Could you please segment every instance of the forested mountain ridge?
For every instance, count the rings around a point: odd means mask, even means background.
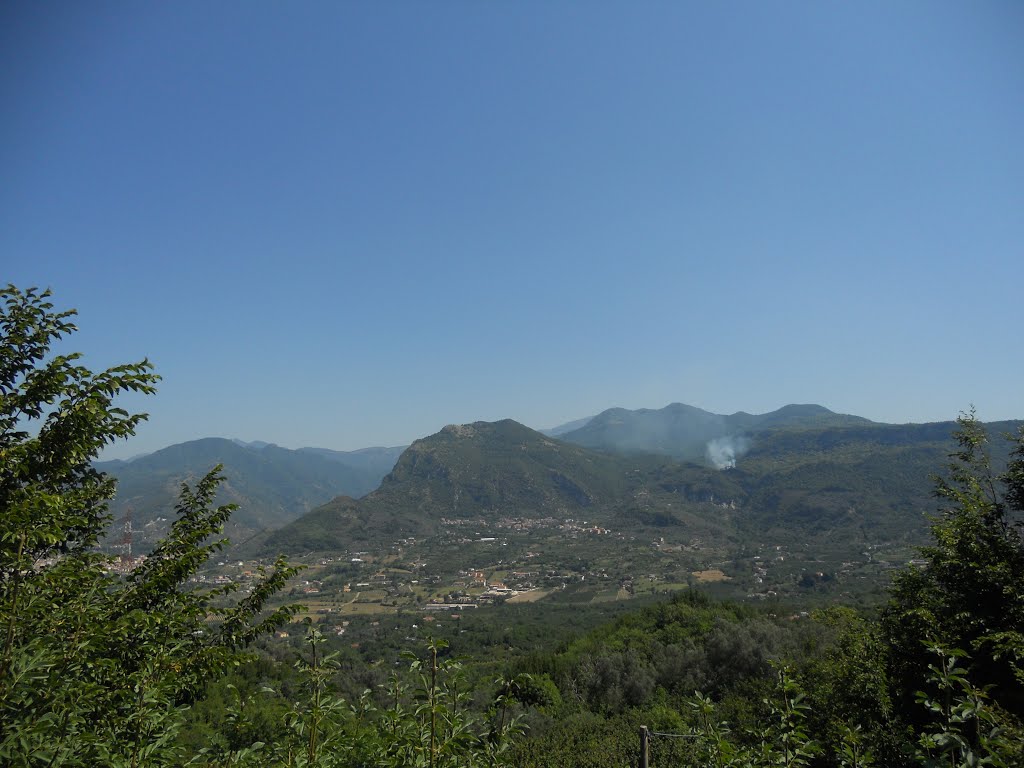
[[[670,456],[676,459],[698,462],[714,458],[709,453],[709,444],[717,440],[737,438],[756,430],[799,428],[821,428],[835,426],[869,425],[873,423],[861,417],[838,414],[818,405],[788,405],[769,413],[757,415],[740,412],[729,415],[715,414],[693,406],[680,403],[673,403],[663,408],[631,410],[616,408],[606,410],[590,419],[583,427],[560,433],[560,439],[588,447],[623,453],[649,452]]]
[[[371,541],[404,536],[427,536],[437,532],[443,519],[520,515],[525,517],[572,516],[585,511],[596,520],[605,517],[628,493],[635,481],[628,476],[628,470],[635,462],[555,440],[511,420],[447,426],[434,435],[415,441],[403,454],[377,490],[358,501],[345,496],[334,500],[271,535],[266,547],[283,551],[345,548],[353,541]],[[655,466],[661,460],[647,459],[644,466]]]
[[[720,416],[679,403],[663,409],[637,412],[612,409],[590,420],[608,435],[625,428],[637,450],[602,445],[598,451],[569,441],[580,429],[556,439],[510,420],[453,425],[403,448],[372,448],[348,452],[314,448],[287,450],[272,444],[209,438],[172,446],[129,462],[99,462],[95,466],[117,478],[121,487],[110,508],[119,525],[130,508],[137,552],[162,534],[181,483],[223,463],[226,478],[217,501],[241,506],[226,531],[235,542],[244,542],[262,530],[257,540],[285,552],[343,549],[354,541],[373,542],[402,535],[436,535],[444,518],[520,516],[586,519],[635,534],[659,530],[713,541],[733,538],[854,536],[860,540],[917,541],[926,525],[922,513],[930,509],[929,473],[946,461],[954,423],[885,425],[811,405],[790,405],[768,414]],[[993,434],[1014,430],[1017,421],[990,424]],[[667,454],[685,445],[693,461],[680,461]],[[998,441],[994,458],[997,466],[1007,458]]]
[[[371,449],[350,453],[313,449],[290,450],[271,444],[242,444],[223,438],[207,438],[174,445],[130,461],[97,462],[94,467],[118,479],[118,493],[109,506],[116,522],[123,521],[130,508],[136,542],[141,550],[164,533],[182,482],[202,477],[215,465],[223,464],[225,479],[218,492],[217,503],[237,503],[240,508],[229,523],[228,533],[234,540],[241,540],[264,528],[281,526],[340,494],[362,496],[375,488],[391,466],[399,449]]]
[[[650,454],[620,455],[586,448],[545,436],[511,420],[450,426],[409,446],[377,490],[357,501],[348,496],[337,498],[268,536],[263,542],[264,551],[302,552],[343,550],[358,542],[386,542],[407,536],[422,537],[438,534],[446,520],[473,519],[494,523],[503,519],[581,519],[638,536],[659,535],[725,546],[727,541],[773,539],[811,543],[874,541],[919,542],[927,525],[924,514],[933,507],[930,472],[943,465],[952,447],[953,424],[772,427],[748,433],[749,451],[725,470]],[[993,432],[1011,431],[1018,422],[991,424]],[[1005,463],[1005,453],[994,457],[997,465]]]
[[[923,515],[934,508],[932,476],[948,463],[956,422],[939,422],[924,424],[854,426],[798,429],[776,429],[752,433],[749,451],[739,460],[738,468],[758,479],[750,484],[747,508],[759,531],[802,529],[805,536],[834,533],[842,530],[873,531],[891,539],[923,530],[926,521]],[[993,466],[1004,467],[1008,459],[1007,441],[994,440],[991,446]],[[988,423],[987,428],[992,435],[1016,432],[1022,422],[1018,421]]]

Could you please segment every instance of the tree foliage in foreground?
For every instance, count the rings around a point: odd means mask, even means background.
[[[947,478],[936,478],[936,493],[945,506],[932,523],[933,544],[922,549],[923,567],[911,566],[895,576],[881,626],[890,650],[892,678],[904,697],[913,697],[931,662],[922,651],[925,643],[964,651],[970,659],[967,671],[976,685],[988,689],[994,701],[1018,717],[1024,717],[1024,680],[1020,679],[1024,660],[1024,540],[1021,535],[1021,515],[1024,511],[1024,428],[1014,437],[1007,471],[997,475],[990,462],[985,429],[970,413],[959,418],[958,449],[953,455]]]
[[[509,747],[522,731],[520,705],[529,698],[531,679],[526,674],[495,679],[495,693],[490,707],[482,711],[471,702],[475,691],[466,683],[461,662],[445,655],[445,642],[429,640],[424,654],[405,653],[406,670],[393,672],[378,691],[367,690],[353,702],[342,699],[329,684],[336,671],[336,653],[322,653],[324,638],[312,623],[307,623],[306,654],[295,663],[304,690],[283,708],[271,741],[253,740],[266,707],[284,699],[280,692],[268,686],[248,694],[237,693],[226,709],[225,726],[213,739],[213,744],[200,750],[189,764],[211,766],[353,768],[497,768],[509,765]]]
[[[128,413],[113,402],[123,392],[152,393],[158,379],[147,360],[95,373],[82,365],[78,354],[53,354],[54,345],[75,330],[73,311],[55,312],[46,292],[8,287],[0,293],[0,538],[0,763],[7,765],[159,765],[176,763],[174,737],[184,709],[201,690],[207,679],[235,663],[247,642],[290,618],[288,608],[263,616],[263,605],[293,571],[283,560],[231,609],[214,609],[214,601],[232,588],[203,593],[186,589],[186,582],[224,541],[209,539],[219,533],[232,508],[213,506],[219,467],[191,487],[183,486],[173,528],[141,567],[122,580],[108,572],[109,559],[95,550],[108,525],[107,503],[115,491],[114,482],[91,466],[103,446],[131,435],[145,415]]]

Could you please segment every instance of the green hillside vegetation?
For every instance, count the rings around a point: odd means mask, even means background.
[[[589,420],[583,427],[560,434],[562,440],[592,448],[620,453],[656,453],[684,461],[705,462],[708,451],[708,444],[715,440],[743,436],[753,431],[783,428],[846,426],[871,424],[864,418],[839,414],[817,405],[789,405],[770,413],[757,415],[740,412],[730,415],[715,414],[689,405],[674,403],[661,409],[628,410],[617,408],[607,410]]]
[[[584,513],[595,519],[606,519],[636,483],[628,474],[635,463],[554,440],[508,419],[500,422],[448,426],[435,435],[417,441],[405,451],[378,489],[357,502],[349,498],[338,498],[271,535],[263,546],[264,551],[322,551],[343,549],[354,542],[380,542],[408,536],[429,536],[438,532],[441,518],[497,517],[503,515],[572,517]]]
[[[740,462],[743,471],[760,478],[749,486],[750,521],[761,531],[786,530],[800,524],[808,536],[858,529],[865,539],[881,537],[891,539],[909,536],[917,542],[925,524],[924,514],[933,507],[931,474],[944,463],[954,444],[951,436],[957,426],[953,421],[929,424],[779,430],[753,435],[751,449]],[[1022,422],[998,422],[987,425],[989,432],[996,435],[1016,432]],[[994,445],[993,466],[1005,467],[1009,456],[1005,444]]]
[[[430,439],[415,442],[401,457],[377,495],[383,502],[408,494],[418,510],[455,517],[474,515],[483,510],[523,510],[540,513],[557,507],[598,507],[620,494],[623,486],[614,460],[598,456],[548,438],[511,420],[492,423],[479,422],[468,425],[449,426]]]
[[[786,427],[750,433],[751,447],[733,469],[717,470],[703,464],[681,463],[651,453],[624,455],[591,450],[550,438],[511,421],[445,427],[438,434],[416,441],[401,457],[378,489],[360,500],[342,496],[244,547],[241,552],[273,554],[340,553],[401,547],[407,557],[472,565],[481,553],[466,541],[467,532],[502,537],[504,560],[515,565],[517,556],[528,549],[542,553],[551,568],[579,561],[635,563],[638,570],[651,560],[649,541],[663,541],[663,552],[694,552],[689,561],[697,570],[699,550],[705,559],[733,562],[771,544],[783,547],[797,579],[801,568],[831,573],[883,545],[887,553],[867,558],[881,569],[870,578],[882,585],[885,568],[910,558],[912,547],[924,542],[933,493],[929,475],[954,446],[951,435],[956,424]],[[555,524],[567,519],[613,529],[615,539],[587,540],[557,534]],[[524,522],[533,532],[517,536],[507,521],[551,521],[546,527]],[[1006,466],[1006,450],[994,457],[995,467]],[[992,424],[995,431],[1007,431],[1020,423]],[[736,589],[750,589],[751,580],[735,581]],[[655,568],[672,567],[664,556]],[[523,571],[534,568],[520,561]]]
[[[226,480],[219,486],[217,504],[237,504],[240,508],[229,525],[229,534],[236,540],[244,540],[259,530],[281,526],[340,494],[360,496],[372,491],[390,468],[386,462],[395,449],[356,455],[312,449],[290,450],[271,445],[247,447],[223,438],[208,438],[175,445],[131,461],[99,462],[97,468],[118,479],[119,493],[109,506],[116,520],[121,520],[131,510],[139,551],[144,551],[166,532],[169,524],[167,510],[172,508],[181,482],[201,478],[213,465],[224,465]]]

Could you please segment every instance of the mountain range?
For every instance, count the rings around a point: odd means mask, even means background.
[[[870,421],[860,417],[838,414],[818,405],[788,405],[767,414],[756,415],[740,412],[730,415],[715,414],[683,403],[673,403],[661,409],[628,410],[620,408],[608,409],[579,425],[571,424],[551,431],[561,439],[587,447],[623,453],[649,452],[666,455],[681,460],[698,462],[706,459],[717,464],[716,448],[710,443],[739,438],[750,432],[780,429],[871,425]]]
[[[216,499],[219,504],[234,503],[239,505],[230,522],[227,532],[233,541],[240,541],[263,529],[278,527],[341,494],[361,496],[376,488],[385,474],[390,471],[403,448],[372,448],[349,452],[312,448],[290,450],[267,443],[243,443],[222,438],[207,438],[174,445],[128,461],[98,462],[96,468],[118,478],[118,494],[109,506],[116,525],[122,525],[130,510],[135,541],[142,550],[157,539],[167,530],[182,482],[194,482],[220,463],[225,477]]]
[[[590,449],[569,442],[571,431],[558,440],[511,421],[450,426],[409,446],[378,489],[359,500],[342,496],[254,542],[253,552],[325,552],[431,536],[460,521],[479,521],[482,526],[503,520],[578,519],[641,537],[672,534],[675,538],[696,539],[727,549],[744,541],[773,539],[857,550],[872,542],[916,544],[923,540],[927,513],[935,508],[931,475],[942,469],[953,446],[954,422],[918,425],[882,425],[802,407],[787,411],[795,417],[790,425],[776,417],[747,422],[761,427],[724,437],[745,444],[746,452],[720,469],[707,462],[684,462],[651,451],[620,453]],[[989,425],[994,433],[1016,430],[1018,421]],[[997,466],[1006,460],[1005,445],[993,444]],[[701,433],[711,443],[723,440],[722,430]]]
[[[182,479],[197,478],[221,462],[226,479],[218,501],[240,504],[228,533],[235,542],[251,539],[250,551],[324,551],[400,537],[434,535],[447,519],[582,517],[621,529],[682,529],[723,541],[780,533],[816,537],[883,535],[892,540],[917,536],[924,528],[922,513],[933,508],[930,475],[941,469],[952,446],[953,423],[886,425],[812,405],[790,405],[770,413],[720,415],[677,403],[658,410],[615,409],[541,433],[510,420],[452,425],[405,448],[375,448],[346,452],[317,448],[291,450],[268,444],[209,438],[173,446],[129,462],[103,462],[97,467],[119,478],[119,493],[110,510],[120,520],[130,508],[137,539],[143,546],[165,530]],[[993,433],[1015,429],[1016,422],[991,425]]]

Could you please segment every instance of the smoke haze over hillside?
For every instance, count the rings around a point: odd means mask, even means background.
[[[730,436],[717,438],[708,442],[706,450],[707,459],[718,469],[725,469],[735,467],[737,459],[747,452],[750,448],[751,442],[748,438],[741,436]]]

